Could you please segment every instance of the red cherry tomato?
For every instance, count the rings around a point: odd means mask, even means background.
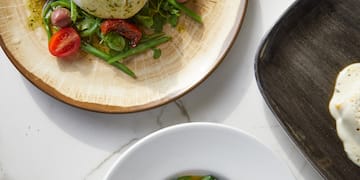
[[[142,33],[140,29],[137,26],[126,21],[121,19],[109,19],[111,20],[107,20],[101,23],[100,28],[101,32],[104,34],[109,33],[107,32],[113,31],[117,32],[121,35],[130,40],[130,44],[133,48],[134,47],[138,44],[142,37]]]
[[[49,43],[49,50],[51,54],[57,57],[64,57],[69,56],[74,54],[80,49],[81,41],[80,37],[76,30],[70,27],[65,28],[61,29],[52,36]]]

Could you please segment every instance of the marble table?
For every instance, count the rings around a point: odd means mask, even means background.
[[[0,180],[78,180],[82,179],[93,180],[101,179],[117,157],[127,148],[136,141],[152,132],[171,125],[188,122],[216,122],[234,126],[247,132],[274,151],[276,155],[284,161],[298,180],[316,180],[322,178],[304,157],[282,128],[265,103],[258,89],[254,75],[254,59],[257,48],[262,38],[275,22],[294,0],[249,0],[247,14],[240,33],[232,49],[224,61],[214,73],[203,83],[191,92],[176,101],[155,109],[138,113],[120,115],[116,114],[111,115],[91,112],[75,108],[54,99],[36,88],[17,71],[1,50],[0,53],[0,81],[1,87],[0,100]]]

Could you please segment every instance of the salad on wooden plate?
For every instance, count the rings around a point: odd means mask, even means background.
[[[163,32],[163,26],[168,23],[174,28],[177,26],[179,18],[182,12],[201,24],[201,17],[183,4],[187,1],[181,0],[129,0],[125,1],[121,0],[112,1],[90,0],[47,0],[43,6],[41,16],[43,23],[49,39],[49,52],[56,57],[67,57],[73,55],[81,50],[100,58],[124,72],[130,76],[136,79],[136,74],[123,63],[126,58],[146,51],[152,48],[154,59],[159,58],[161,54],[161,50],[157,48],[157,46],[170,40],[172,38]],[[39,10],[33,8],[32,12],[39,12]],[[30,0],[34,3],[38,2],[38,0]],[[28,19],[32,22],[35,19]]]
[[[209,76],[224,58],[238,33],[246,11],[247,0],[232,1],[228,0],[217,1],[197,0],[189,0],[185,2],[174,0],[149,0],[145,1],[129,0],[114,1],[98,0],[2,0],[0,4],[0,44],[10,61],[24,77],[44,92],[68,104],[88,110],[110,113],[124,113],[140,111],[160,106],[182,96],[198,85]],[[109,2],[119,2],[107,5],[119,10],[127,5],[135,9],[128,12],[108,11],[104,12],[103,7]],[[136,2],[141,4],[136,8],[132,5]]]

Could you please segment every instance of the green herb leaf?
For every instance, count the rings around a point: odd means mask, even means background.
[[[136,15],[135,17],[138,23],[139,23],[145,27],[150,29],[154,24],[153,18],[150,16]]]
[[[157,48],[153,48],[153,58],[156,59],[160,58],[160,57],[162,53],[161,49]]]
[[[100,19],[97,19],[89,17],[85,17],[85,18],[76,24],[78,31],[80,31],[80,36],[83,37],[87,37],[91,36],[96,32],[99,30],[100,23]]]
[[[169,24],[173,27],[176,27],[178,23],[179,16],[175,15],[173,15],[169,16],[169,18],[167,20]]]
[[[115,32],[110,32],[106,34],[103,39],[105,43],[110,49],[120,52],[125,48],[126,44],[126,40],[119,34]]]
[[[166,22],[166,18],[165,18],[162,16],[157,14],[157,16],[156,14],[153,18],[154,25],[153,23],[152,29],[153,28],[155,32],[161,32],[163,31],[163,27]]]

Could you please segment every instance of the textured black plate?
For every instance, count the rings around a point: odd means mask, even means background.
[[[303,152],[324,177],[328,179],[347,179],[351,180],[360,179],[360,168],[353,164],[347,157],[343,149],[342,143],[337,136],[335,122],[328,111],[328,104],[332,95],[335,82],[338,72],[346,66],[354,62],[360,62],[360,0],[299,0],[286,12],[265,38],[259,50],[255,67],[259,87],[266,101],[283,126]]]

